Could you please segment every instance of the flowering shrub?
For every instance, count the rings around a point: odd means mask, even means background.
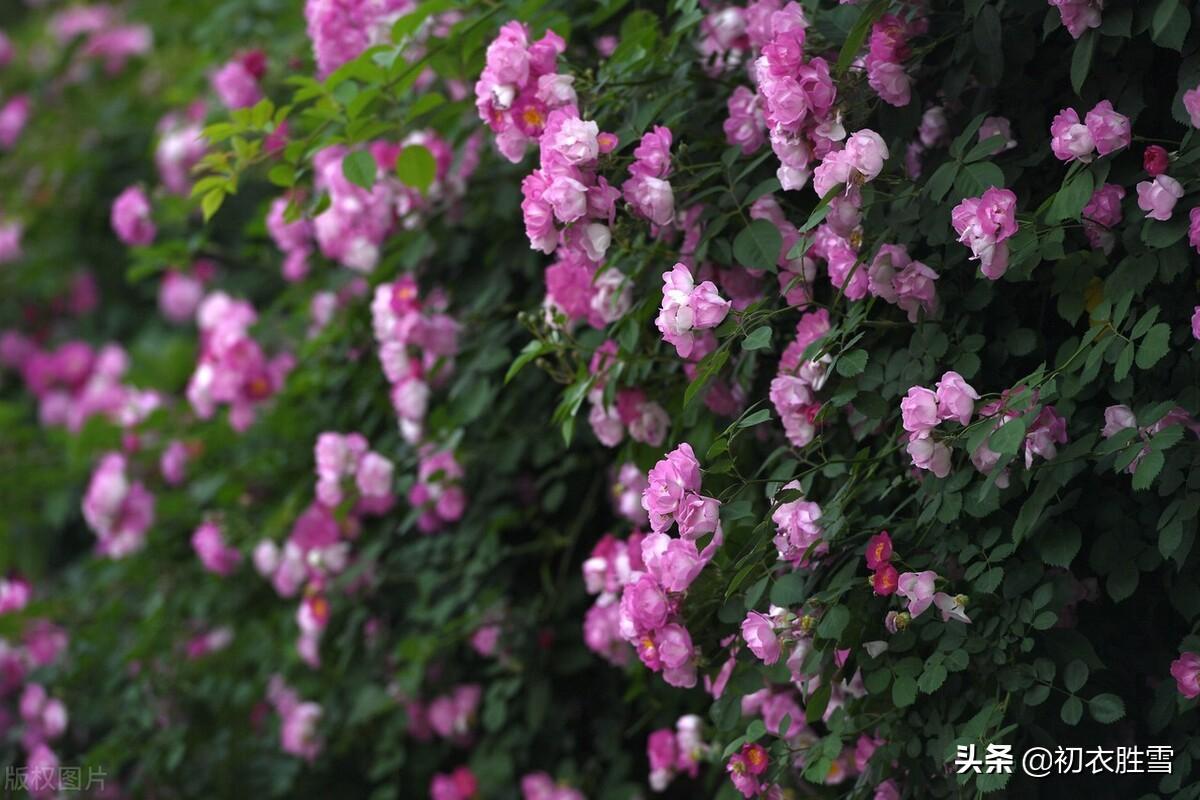
[[[1183,0],[752,0],[745,2],[273,0],[76,5],[31,1],[3,16],[0,50],[0,492],[0,752],[35,798],[67,793],[65,766],[104,770],[103,797],[426,797],[436,800],[851,797],[1200,796],[1194,732],[1200,685],[1200,284],[1193,264],[1200,249],[1200,26]],[[955,768],[960,746],[1171,747],[1170,772],[1048,778]]]

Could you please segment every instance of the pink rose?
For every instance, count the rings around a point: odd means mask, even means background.
[[[1188,699],[1194,699],[1200,695],[1200,656],[1192,652],[1186,652],[1170,664],[1170,673],[1176,680],[1178,692]]]
[[[1180,183],[1175,179],[1166,175],[1159,175],[1152,181],[1142,181],[1137,184],[1138,200],[1139,208],[1146,212],[1146,218],[1161,221],[1168,221],[1179,198],[1183,197],[1184,191]]]
[[[1092,160],[1095,143],[1091,129],[1081,122],[1076,111],[1070,108],[1064,108],[1056,115],[1052,122],[1050,130],[1052,138],[1051,144],[1052,152],[1059,160],[1066,161],[1078,160],[1086,162]]]
[[[1129,118],[1115,111],[1110,101],[1104,99],[1086,114],[1085,122],[1099,155],[1104,156],[1131,144],[1131,127]]]
[[[962,425],[967,425],[974,410],[974,401],[979,399],[979,395],[957,372],[948,371],[941,377],[936,386],[938,416],[940,421],[955,419]]]
[[[774,624],[770,618],[758,612],[750,611],[741,625],[741,633],[749,648],[760,660],[769,665],[777,662],[780,655],[780,644],[774,630]]]
[[[924,433],[930,431],[936,426],[940,419],[938,410],[939,404],[938,395],[925,387],[913,386],[908,391],[906,395],[901,401],[902,420],[904,429],[912,433]]]

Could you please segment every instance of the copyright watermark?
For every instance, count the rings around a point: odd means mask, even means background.
[[[1161,745],[1082,748],[1057,746],[1053,749],[1037,746],[1026,749],[1017,761],[1011,745],[988,744],[981,753],[976,744],[958,745],[953,765],[958,774],[1012,774],[1018,766],[1023,774],[1035,778],[1042,778],[1050,775],[1087,774],[1168,774],[1172,772],[1173,747]]]
[[[107,773],[102,768],[96,767],[60,766],[61,767],[10,767],[5,770],[5,780],[4,785],[6,790],[21,790],[38,791],[50,789],[62,791],[103,791]]]

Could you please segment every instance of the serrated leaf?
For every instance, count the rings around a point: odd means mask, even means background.
[[[1151,327],[1139,344],[1136,356],[1136,364],[1141,369],[1148,369],[1154,366],[1168,351],[1171,332],[1170,326],[1166,323],[1158,323]]]
[[[1110,693],[1103,693],[1092,698],[1088,704],[1089,713],[1096,721],[1106,724],[1110,724],[1119,720],[1125,716],[1125,707],[1122,699],[1117,695]]]
[[[1132,486],[1135,490],[1144,490],[1149,488],[1164,466],[1165,458],[1162,451],[1152,450],[1142,458],[1133,475]]]
[[[867,350],[857,349],[841,354],[838,358],[836,365],[836,371],[845,378],[854,377],[862,373],[865,370],[869,357]]]

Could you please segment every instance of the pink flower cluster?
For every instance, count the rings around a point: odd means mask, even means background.
[[[141,390],[123,382],[129,367],[129,356],[118,344],[109,344],[96,351],[86,342],[74,340],[64,343],[54,350],[44,350],[18,332],[10,331],[0,337],[0,363],[20,371],[27,390],[39,401],[39,421],[46,426],[61,425],[76,433],[94,416],[102,416],[113,423],[127,428],[138,424],[162,404],[162,397],[154,390]]]
[[[410,275],[403,275],[394,282],[381,284],[376,288],[371,307],[373,329],[383,370],[392,387],[390,395],[402,436],[411,444],[418,444],[424,436],[424,421],[432,388],[442,385],[453,371],[453,361],[458,349],[459,324],[445,312],[447,298],[438,290],[422,301],[415,279]]]
[[[19,259],[22,255],[21,243],[24,227],[20,221],[8,218],[0,213],[0,264],[10,263]]]
[[[192,548],[206,570],[220,576],[227,576],[233,573],[241,562],[242,557],[238,549],[227,544],[221,527],[215,520],[205,520],[194,532],[191,538]]]
[[[581,565],[586,591],[598,598],[585,615],[583,627],[583,640],[589,649],[616,666],[624,666],[629,660],[630,650],[620,632],[620,614],[619,601],[622,590],[632,577],[646,571],[642,558],[642,544],[645,534],[635,530],[626,540],[620,540],[607,533],[595,544],[589,558]]]
[[[911,81],[904,67],[904,63],[911,55],[908,38],[925,32],[928,28],[928,22],[924,17],[906,21],[894,14],[885,14],[873,24],[869,40],[869,50],[865,60],[868,82],[882,100],[892,106],[901,107],[908,105],[911,99]]]
[[[726,769],[735,788],[746,798],[764,795],[769,798],[782,798],[782,794],[777,787],[764,785],[761,778],[771,763],[769,755],[764,747],[756,743],[747,743],[736,753],[730,757],[726,765]]]
[[[804,53],[808,22],[800,5],[793,2],[760,18],[752,26],[751,39],[761,41],[761,54],[751,66],[772,148],[782,164],[776,173],[784,190],[800,189],[809,179],[809,164],[814,156],[821,157],[846,135],[838,119],[830,117],[837,93],[827,62],[819,56],[806,61]]]
[[[114,201],[111,210],[111,224],[119,239],[125,244],[131,246],[142,246],[150,244],[154,241],[157,231],[151,216],[151,206],[145,193],[139,186],[129,186]]]
[[[972,251],[971,260],[979,260],[982,273],[990,280],[998,280],[1007,271],[1009,256],[1007,240],[1017,232],[1018,227],[1015,217],[1016,195],[1007,189],[993,187],[986,190],[981,197],[964,199],[952,210],[952,224],[959,237],[959,241],[967,245]]]
[[[468,767],[460,766],[450,773],[439,773],[434,775],[430,785],[430,800],[476,800],[478,796],[478,782],[474,775]]]
[[[586,800],[585,795],[580,791],[570,786],[555,782],[549,774],[544,772],[533,772],[522,777],[521,784],[522,800]]]
[[[1127,191],[1118,184],[1106,183],[1097,188],[1082,213],[1084,232],[1092,248],[1110,253],[1115,243],[1115,236],[1111,231],[1122,219],[1121,203]]]
[[[912,620],[918,617],[931,605],[935,605],[941,613],[944,622],[955,619],[965,623],[971,622],[964,610],[967,599],[964,595],[951,596],[943,592],[935,592],[936,582],[940,577],[934,571],[924,571],[919,573],[907,572],[899,574],[895,593],[907,600],[907,613]]]
[[[934,283],[938,278],[937,273],[925,264],[911,258],[903,245],[883,244],[879,248],[867,272],[869,293],[904,310],[910,322],[916,323],[921,313],[930,319],[938,310],[938,300]]]
[[[100,60],[109,76],[121,72],[130,57],[144,54],[150,51],[153,40],[151,29],[144,25],[127,24],[122,21],[113,6],[96,4],[71,6],[55,14],[49,22],[49,31],[61,46],[68,44],[77,37],[85,37],[78,54],[83,58]],[[67,74],[73,78],[81,77],[79,69],[71,68]]]
[[[444,739],[460,746],[468,746],[471,742],[471,734],[476,722],[478,708],[483,695],[480,684],[460,684],[449,692],[436,697],[426,705],[414,700],[406,703],[406,711],[410,718],[410,728],[425,736],[432,732]]]
[[[326,432],[319,434],[314,450],[317,479],[315,494],[320,503],[331,510],[347,503],[359,513],[383,514],[387,512],[395,502],[392,490],[394,467],[389,459],[370,449],[366,438],[357,433],[344,434]]]
[[[178,195],[188,195],[192,185],[192,169],[206,153],[207,143],[202,134],[205,109],[204,103],[193,103],[183,112],[173,112],[164,116],[156,126],[159,137],[154,156],[159,178],[168,191]]]
[[[647,740],[647,753],[650,769],[648,781],[652,791],[663,792],[680,775],[686,775],[693,779],[698,776],[700,763],[713,748],[702,739],[702,721],[698,716],[688,714],[679,718],[674,729],[665,728],[652,731]]]
[[[622,441],[627,430],[633,440],[657,447],[661,445],[670,426],[670,418],[660,404],[647,399],[645,392],[638,388],[624,387],[614,389],[615,402],[610,403],[606,396],[608,392],[608,373],[615,363],[618,347],[616,341],[608,340],[595,351],[589,364],[589,369],[594,378],[588,397],[590,402],[589,423],[598,440],[607,447],[615,447]]]
[[[215,272],[215,265],[203,259],[195,262],[189,271],[174,269],[167,270],[163,275],[158,292],[158,305],[161,312],[168,321],[178,324],[183,324],[193,320],[197,309],[205,296],[205,284],[211,280]]]
[[[629,166],[630,177],[622,185],[622,194],[626,202],[635,213],[659,227],[667,225],[673,221],[675,212],[673,189],[668,180],[672,170],[670,152],[673,137],[670,129],[663,126],[656,126],[644,135],[634,153],[634,162]]]
[[[32,111],[32,103],[28,95],[21,94],[11,97],[0,109],[0,149],[11,150],[16,144],[29,121]]]
[[[322,750],[324,743],[317,730],[323,714],[322,706],[314,702],[302,702],[296,692],[285,684],[281,676],[275,675],[270,680],[267,695],[269,703],[281,717],[280,737],[281,741],[281,748],[284,752],[312,763]]]
[[[814,439],[816,431],[816,417],[821,407],[814,394],[824,386],[828,376],[828,366],[831,360],[827,355],[815,360],[803,360],[803,354],[808,347],[822,338],[830,330],[829,315],[825,308],[804,313],[797,324],[795,338],[785,349],[780,361],[778,374],[772,380],[769,391],[769,397],[780,419],[789,442],[795,447],[805,447]]]
[[[1105,99],[1087,113],[1085,119],[1081,122],[1078,113],[1072,108],[1062,109],[1053,119],[1050,130],[1052,151],[1056,158],[1066,162],[1077,160],[1086,163],[1093,159],[1096,152],[1103,157],[1131,144],[1131,124],[1129,118],[1115,111],[1111,102]]]
[[[408,492],[408,501],[419,514],[417,524],[420,531],[427,534],[434,533],[459,520],[465,511],[466,497],[461,483],[465,472],[456,459],[453,450],[440,449],[428,444],[421,448],[417,479]]]
[[[621,636],[633,645],[640,659],[651,670],[662,673],[665,681],[672,686],[689,687],[696,685],[696,653],[690,634],[680,619],[679,611],[683,595],[724,541],[718,515],[720,501],[700,495],[700,468],[690,446],[684,443],[658,462],[648,475],[648,485],[643,495],[643,505],[649,513],[652,532],[641,539],[641,560],[646,572],[631,572],[622,592],[618,614],[618,629]],[[711,538],[703,550],[699,550],[697,541],[710,533]],[[673,538],[666,532],[677,523],[681,537]]]
[[[759,95],[744,86],[737,86],[727,101],[728,116],[722,125],[728,143],[739,148],[744,155],[750,155],[759,149],[767,140],[767,127]]]
[[[394,201],[393,179],[376,180],[370,191],[352,183],[344,175],[343,162],[350,152],[346,147],[335,145],[319,151],[313,158],[315,190],[328,193],[330,205],[312,221],[313,233],[325,256],[355,271],[368,274],[373,271],[380,257],[380,248],[392,228],[394,219],[393,205]],[[388,165],[395,162],[394,152],[388,153],[388,144],[376,142],[369,148],[377,166],[387,176],[390,172]],[[293,250],[284,249],[285,253],[300,252],[299,242]]]
[[[794,568],[810,566],[811,561],[828,553],[828,543],[823,540],[823,531],[820,521],[823,511],[818,503],[802,499],[780,503],[772,515],[772,520],[776,526],[776,534],[773,541],[779,554],[779,560],[790,563]],[[792,481],[781,487],[784,491],[801,489],[798,481]]]
[[[411,11],[419,4],[414,0],[307,0],[304,11],[308,36],[312,43],[318,76],[323,78],[345,63],[355,58],[371,46],[390,42],[391,27],[398,18]]]
[[[872,570],[871,584],[874,594],[878,596],[888,596],[895,593],[898,587],[899,572],[891,563],[893,548],[890,536],[885,530],[871,538],[866,545],[865,558],[868,569]]]
[[[1054,406],[1044,406],[1028,425],[1023,444],[1025,467],[1030,468],[1036,455],[1050,461],[1057,456],[1057,446],[1068,441],[1065,418],[1057,412]],[[1023,411],[1011,408],[1009,404],[1012,396],[1021,394],[1025,387],[1020,386],[1003,392],[1000,398],[981,407],[978,411],[980,418],[994,419],[993,430],[998,428],[1010,420],[1023,415]],[[998,462],[1000,455],[988,447],[988,441],[984,440],[971,455],[971,461],[979,472],[988,476]],[[996,484],[1000,489],[1009,486],[1009,473],[1007,467],[996,477]],[[1031,393],[1029,401],[1031,406],[1038,402],[1038,394],[1036,390]]]
[[[555,74],[557,58],[566,49],[565,41],[551,29],[539,40],[530,44],[528,27],[521,22],[511,21],[502,26],[496,38],[489,44],[486,54],[486,65],[475,86],[476,105],[480,118],[494,131],[497,148],[512,163],[520,161],[529,142],[539,140],[546,126],[548,117],[553,110],[574,105],[576,97],[571,76]]]
[[[189,403],[196,414],[203,419],[212,418],[220,404],[229,404],[229,421],[235,430],[243,431],[254,421],[257,407],[279,391],[295,360],[290,354],[284,352],[268,360],[257,341],[249,335],[249,328],[257,321],[257,314],[248,302],[234,299],[220,290],[207,295],[197,310],[197,320],[200,336],[200,352],[197,365],[189,381],[186,392]]]
[[[1101,14],[1104,4],[1104,0],[1047,0],[1049,5],[1058,9],[1063,24],[1073,38],[1078,39],[1086,30],[1099,27],[1101,23]]]
[[[901,401],[902,423],[909,436],[907,450],[914,466],[919,469],[932,471],[937,477],[944,478],[949,474],[951,454],[948,445],[933,438],[933,431],[939,423],[952,420],[964,425],[968,424],[974,411],[974,403],[980,396],[957,372],[947,371],[936,384],[936,392],[924,387],[912,386]]]
[[[584,318],[597,329],[621,317],[631,305],[631,284],[618,269],[600,270],[609,246],[618,190],[597,173],[598,157],[616,147],[616,136],[600,132],[595,122],[582,120],[572,104],[551,112],[539,138],[540,166],[522,180],[522,208],[526,233],[533,249],[556,254],[556,261],[546,269],[547,305],[573,322]]]
[[[213,89],[226,107],[231,110],[251,107],[257,104],[264,96],[259,84],[266,71],[266,58],[261,50],[253,50],[242,54],[232,59],[211,75],[210,80]]]
[[[82,511],[85,519],[98,538],[98,552],[111,558],[122,558],[139,550],[145,545],[146,534],[154,519],[155,498],[141,481],[130,479],[126,457],[118,452],[110,452],[102,457],[94,470],[82,502]]]
[[[681,359],[694,355],[696,331],[704,331],[717,327],[725,318],[731,306],[730,302],[721,297],[712,281],[703,281],[697,286],[690,270],[682,263],[677,263],[671,270],[663,274],[663,291],[660,311],[655,323],[665,341],[673,345]]]
[[[44,686],[33,682],[26,684],[19,700],[19,712],[25,727],[22,737],[22,743],[28,753],[32,753],[37,747],[60,737],[67,728],[68,716],[66,706],[60,699],[50,697]]]

